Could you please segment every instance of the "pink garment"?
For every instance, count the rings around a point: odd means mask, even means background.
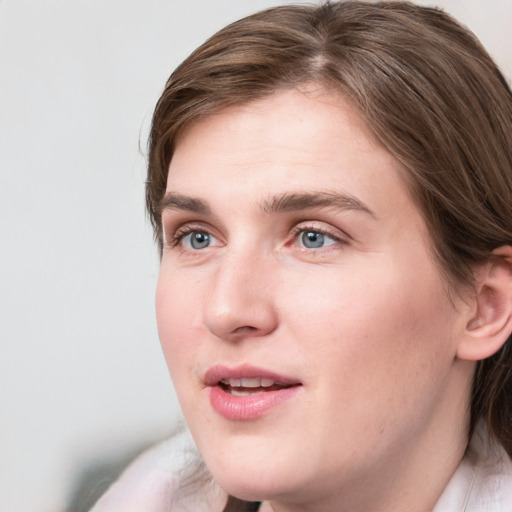
[[[121,476],[108,490],[89,512],[220,512],[223,508],[228,496],[209,479],[210,483],[199,487],[202,491],[197,493],[197,486],[191,486],[195,490],[194,494],[190,495],[183,491],[183,482],[193,472],[204,472],[204,468],[188,430],[184,430],[165,441],[154,446],[142,454],[125,470]]]

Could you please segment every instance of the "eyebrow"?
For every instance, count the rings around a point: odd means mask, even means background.
[[[274,196],[262,202],[260,207],[263,212],[271,214],[281,212],[299,211],[306,209],[322,207],[333,207],[342,210],[355,210],[363,212],[375,217],[374,212],[358,199],[349,194],[334,192],[316,192],[312,193],[286,193]],[[208,203],[201,199],[184,195],[174,192],[167,192],[159,204],[158,211],[160,215],[167,210],[175,210],[186,211],[206,215],[211,215],[212,211]]]
[[[187,211],[207,215],[211,215],[211,210],[207,202],[200,199],[187,196],[173,192],[168,192],[163,197],[158,207],[158,212],[160,216],[165,210],[176,210]]]
[[[315,192],[313,193],[285,193],[271,198],[265,201],[261,206],[262,210],[267,213],[271,213],[287,211],[299,211],[305,209],[319,207],[332,207],[343,210],[355,210],[363,212],[375,217],[374,212],[357,198],[349,194],[334,192]]]

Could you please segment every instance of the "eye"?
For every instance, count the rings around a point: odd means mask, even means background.
[[[164,231],[165,237],[165,246],[170,251],[179,250],[179,254],[191,256],[197,256],[200,254],[209,252],[210,248],[218,248],[224,245],[222,238],[216,236],[218,231],[207,224],[198,222],[186,222],[180,226],[174,226],[169,221]]]
[[[307,249],[316,249],[321,248],[332,245],[337,243],[337,240],[327,234],[317,230],[301,230],[297,236],[298,244]]]
[[[209,233],[202,231],[194,231],[189,232],[188,234],[184,234],[181,238],[181,243],[190,249],[197,250],[204,249],[208,247],[212,244],[213,238]]]

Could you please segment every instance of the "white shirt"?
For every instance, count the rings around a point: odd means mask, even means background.
[[[433,512],[512,512],[512,462],[508,455],[501,445],[488,442],[486,429],[480,424],[472,437],[465,455],[434,508]]]

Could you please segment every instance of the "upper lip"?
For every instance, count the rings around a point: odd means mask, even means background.
[[[300,385],[301,383],[298,379],[280,374],[275,372],[245,364],[234,367],[229,367],[221,365],[216,365],[207,370],[204,377],[204,381],[207,386],[215,386],[222,380],[249,378],[256,378],[269,379],[273,380],[276,385],[285,386]]]

